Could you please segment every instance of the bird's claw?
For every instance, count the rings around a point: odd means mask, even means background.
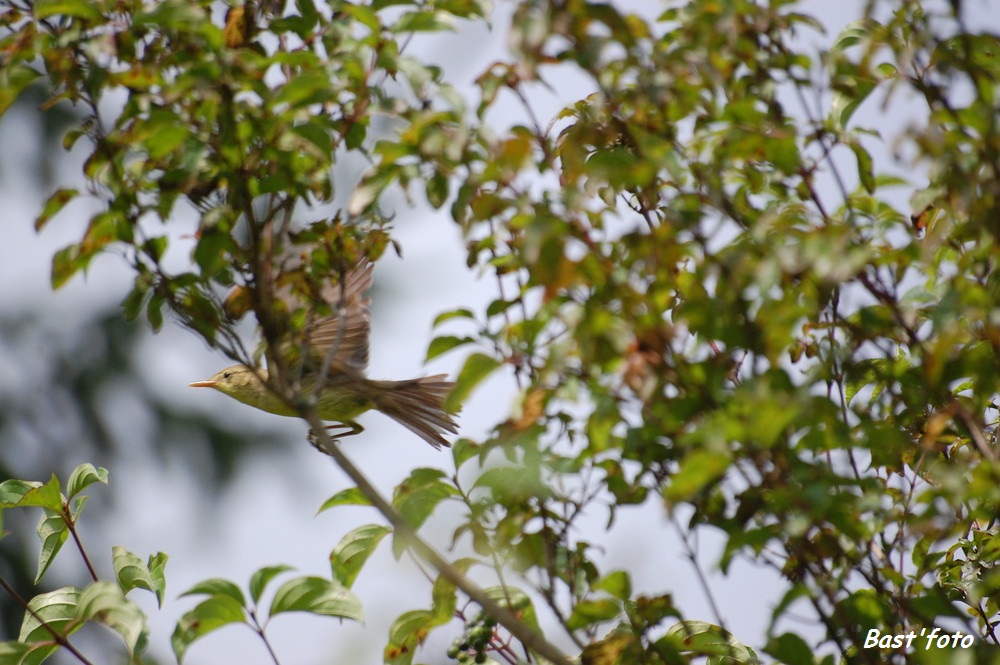
[[[339,442],[341,438],[359,434],[365,429],[356,422],[345,422],[326,426],[327,436],[322,438],[311,428],[307,436],[308,440],[312,446],[325,454],[329,454],[327,447],[335,444]],[[345,431],[333,433],[337,429]]]

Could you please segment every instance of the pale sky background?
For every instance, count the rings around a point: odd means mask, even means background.
[[[178,617],[196,603],[176,596],[203,578],[226,577],[244,586],[253,570],[282,562],[296,567],[299,574],[329,575],[328,552],[355,525],[381,521],[373,509],[339,508],[314,517],[318,505],[348,484],[342,473],[304,441],[305,425],[252,410],[215,392],[188,390],[186,383],[209,376],[230,361],[170,321],[159,335],[147,335],[142,348],[148,364],[144,379],[176,403],[253,422],[284,433],[272,452],[242,464],[237,481],[218,503],[205,502],[195,474],[180,458],[159,461],[142,445],[149,438],[142,404],[126,388],[108,397],[112,427],[133,437],[137,444],[118,460],[77,459],[111,467],[111,487],[105,490],[117,497],[117,512],[98,528],[87,528],[88,545],[102,572],[110,573],[110,546],[119,544],[142,556],[161,550],[169,554],[167,599],[161,611],[140,591],[131,593],[150,613],[152,652],[164,662],[173,662],[168,639]],[[465,268],[463,240],[446,211],[398,208],[395,237],[404,247],[404,261],[388,252],[375,271],[379,299],[374,304],[370,377],[401,379],[428,373],[458,371],[463,354],[450,354],[426,367],[422,363],[436,314],[462,306],[481,312],[496,290],[492,279],[479,280]],[[116,256],[96,259],[85,279],[78,277],[57,293],[49,288],[49,261],[53,251],[78,238],[84,221],[69,212],[59,216],[39,236],[31,225],[44,197],[31,169],[17,168],[38,158],[28,117],[14,112],[0,121],[0,194],[4,203],[4,243],[0,245],[0,306],[8,312],[42,311],[48,327],[71,332],[90,309],[121,301],[131,276]],[[267,631],[283,664],[379,663],[390,623],[403,611],[428,606],[430,588],[408,562],[395,563],[385,542],[355,585],[368,617],[365,626],[296,614],[279,616]],[[636,591],[670,592],[689,617],[716,622],[657,501],[640,508],[621,511],[612,535],[598,533],[586,539],[604,546],[603,570],[629,569]],[[343,444],[349,456],[387,494],[414,466],[451,466],[449,453],[435,451],[383,415],[363,416],[364,434]],[[475,100],[473,81],[491,62],[505,58],[509,6],[501,2],[490,29],[481,24],[461,25],[455,35],[414,41],[412,52],[443,65],[447,79]],[[728,627],[750,645],[760,645],[772,606],[782,591],[774,573],[740,561],[725,578],[715,574],[712,583]],[[248,630],[230,626],[193,645],[186,663],[271,663],[262,645]],[[466,405],[461,416],[462,434],[476,438],[506,413],[515,393],[509,380],[495,379],[481,388]],[[863,3],[814,0],[801,4],[801,11],[819,17],[828,28],[826,37],[806,35],[806,44],[827,45],[847,22],[859,16]],[[581,77],[555,81],[556,93],[536,89],[534,110],[544,124],[562,107],[592,92]],[[31,376],[38,363],[0,347],[0,387]],[[898,128],[904,115],[883,116],[875,96],[855,117],[864,124]],[[432,637],[416,662],[445,663],[444,650],[457,633],[457,628]],[[971,26],[1000,25],[999,13],[985,0],[967,2]],[[440,520],[424,531],[442,550],[451,539],[447,520]],[[56,180],[61,186],[78,182],[79,162],[63,159]],[[700,543],[704,568],[713,569],[720,540],[705,536]],[[512,122],[523,114],[508,95],[493,115]],[[76,574],[74,553],[66,551],[53,570],[55,576]],[[636,0],[616,5],[653,16],[661,4]],[[607,515],[594,513],[585,522],[600,531]],[[888,152],[873,145],[879,167],[887,166]],[[552,630],[551,639],[573,652],[560,630]],[[88,518],[99,521],[102,515],[95,511]]]

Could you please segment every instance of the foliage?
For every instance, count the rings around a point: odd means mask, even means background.
[[[68,475],[80,460],[99,459],[111,466],[110,460],[141,443],[167,463],[195,453],[202,462],[188,467],[200,475],[198,486],[204,489],[204,500],[210,502],[229,485],[249,451],[262,451],[272,446],[281,430],[260,430],[240,419],[221,420],[177,405],[176,400],[149,381],[149,364],[142,352],[143,325],[124,321],[117,307],[88,312],[85,321],[53,320],[51,308],[41,315],[9,309],[0,314],[0,365],[17,367],[17,372],[4,373],[0,380],[0,479]],[[12,587],[29,589],[36,575],[32,516],[14,513],[3,524],[10,533],[0,542],[0,566]],[[113,395],[124,385],[142,406],[151,426],[148,436],[137,440],[135,428],[120,428],[122,410],[111,407]],[[18,635],[24,610],[0,594],[0,640]],[[95,496],[89,510],[104,514],[114,499],[103,494]]]
[[[82,492],[95,483],[108,483],[108,470],[83,463],[70,475],[63,495],[59,479],[54,475],[45,483],[11,479],[0,484],[0,509],[40,508],[44,514],[37,530],[41,545],[36,582],[40,581],[70,534],[91,576],[91,583],[84,587],[65,587],[37,595],[26,603],[22,601],[25,612],[18,640],[0,644],[3,662],[19,663],[40,663],[60,647],[67,649],[83,662],[89,662],[69,643],[68,638],[88,622],[97,622],[115,631],[122,639],[130,655],[144,647],[148,631],[144,613],[126,596],[132,589],[142,588],[155,593],[158,603],[162,603],[165,583],[163,573],[167,558],[163,553],[150,556],[146,562],[119,547],[113,553],[115,581],[100,581],[77,532],[77,523],[89,497]],[[4,580],[0,581],[8,593],[17,594]]]
[[[147,637],[146,616],[139,606],[125,596],[136,587],[154,593],[159,606],[163,603],[166,585],[165,570],[167,555],[158,552],[145,560],[121,547],[113,547],[111,561],[115,581],[100,580],[76,528],[88,496],[82,492],[94,483],[108,483],[108,471],[85,463],[74,470],[66,483],[66,495],[62,494],[59,480],[54,476],[46,483],[13,479],[0,483],[0,509],[41,508],[44,515],[37,529],[41,547],[36,584],[43,576],[71,533],[92,580],[87,587],[66,587],[37,595],[26,604],[2,578],[0,584],[24,606],[24,620],[17,640],[0,643],[0,663],[40,663],[61,647],[70,651],[82,663],[92,662],[69,643],[69,637],[90,621],[105,625],[120,635],[132,660],[144,647]],[[285,581],[276,591],[266,612],[262,612],[259,603],[264,589],[275,577],[290,570],[287,566],[269,566],[255,572],[250,579],[250,603],[238,586],[226,580],[210,579],[196,585],[181,595],[208,597],[180,618],[171,641],[179,663],[192,643],[226,624],[245,624],[252,628],[271,652],[265,630],[268,620],[281,613],[296,611],[359,621],[363,618],[359,601],[346,587],[334,579],[306,576]]]
[[[456,406],[488,376],[508,372],[521,388],[519,407],[484,440],[456,442],[450,470],[417,468],[386,503],[352,470],[358,488],[326,504],[375,504],[392,528],[394,554],[410,551],[437,570],[430,606],[400,616],[386,646],[386,662],[410,663],[427,635],[457,618],[464,625],[453,658],[564,660],[539,626],[558,624],[586,663],[757,662],[757,653],[728,632],[721,611],[707,621],[684,618],[668,588],[641,593],[627,571],[601,570],[595,557],[605,534],[580,532],[582,516],[604,510],[610,526],[623,509],[644,504],[659,506],[701,578],[694,536],[707,531],[723,535],[722,571],[741,558],[772,568],[789,584],[773,615],[764,653],[787,663],[833,662],[938,662],[952,659],[957,643],[870,644],[872,634],[961,634],[977,636],[966,656],[988,662],[1000,613],[996,591],[998,468],[996,451],[1000,184],[997,121],[1000,39],[966,24],[961,3],[875,2],[818,57],[801,46],[820,26],[788,0],[670,3],[652,20],[584,0],[517,2],[511,27],[512,60],[497,62],[478,78],[479,99],[468,108],[436,68],[405,53],[412,35],[446,31],[457,19],[482,20],[487,8],[475,0],[314,5],[311,0],[232,7],[224,19],[206,2],[4,0],[0,112],[43,73],[54,91],[52,105],[70,101],[89,115],[64,141],[88,140],[88,193],[104,203],[79,240],[53,257],[53,285],[63,284],[109,247],[123,251],[136,274],[124,311],[160,327],[166,310],[235,359],[254,361],[233,331],[222,293],[238,284],[256,315],[277,395],[316,424],[294,357],[275,353],[304,330],[318,287],[343,275],[362,253],[376,258],[392,241],[382,193],[420,189],[433,207],[446,206],[468,239],[468,265],[495,272],[500,293],[490,304],[446,312],[428,355],[471,349],[452,399]],[[376,524],[347,536],[330,557],[342,565],[334,587],[301,592],[311,612],[344,593],[389,527]],[[567,106],[547,124],[535,119],[531,95],[568,71],[587,79],[595,92]],[[453,539],[475,556],[447,563],[419,538],[419,528],[447,503],[462,508]],[[243,592],[227,581],[196,589],[216,626],[248,616]],[[904,127],[869,126],[862,110],[878,102],[910,110]],[[334,183],[334,167],[356,154],[372,164],[356,184]],[[53,194],[37,219],[39,229],[81,192],[65,188]],[[499,103],[521,102],[527,121],[496,127]],[[820,638],[787,630],[788,618],[807,613],[823,628]],[[43,550],[54,556],[66,533],[60,517],[46,527]],[[498,586],[479,590],[465,574],[474,567],[492,568]],[[285,312],[272,303],[279,288],[299,293],[303,307]],[[164,256],[178,245],[192,257],[180,272],[169,271]],[[24,489],[55,503],[58,485]],[[180,209],[197,211],[195,227],[185,228]],[[890,144],[898,164],[873,149]],[[459,590],[479,607],[460,609]],[[66,606],[83,602],[66,590]]]

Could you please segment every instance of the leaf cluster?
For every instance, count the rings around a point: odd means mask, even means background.
[[[67,481],[66,494],[62,494],[57,476],[45,483],[13,479],[0,483],[0,509],[42,508],[43,516],[37,530],[41,545],[36,584],[40,581],[70,535],[93,581],[85,587],[66,587],[38,594],[26,601],[0,576],[0,586],[24,607],[24,618],[18,639],[0,643],[0,662],[21,665],[40,663],[60,649],[68,650],[80,663],[91,663],[68,639],[89,622],[101,624],[116,632],[124,642],[130,662],[139,662],[149,640],[146,613],[126,595],[135,588],[153,592],[160,607],[165,599],[167,555],[159,552],[145,560],[117,545],[112,550],[113,582],[100,579],[82,543],[76,526],[89,496],[82,492],[95,483],[108,484],[108,470],[84,463],[74,470]],[[264,631],[270,619],[285,612],[301,612],[362,622],[361,602],[349,589],[355,575],[379,538],[367,544],[355,534],[349,534],[331,554],[334,573],[330,580],[317,576],[303,576],[285,581],[275,591],[265,612],[261,607],[261,597],[271,581],[292,569],[286,565],[267,566],[255,572],[249,580],[249,598],[233,581],[215,578],[198,583],[180,596],[205,597],[178,620],[171,642],[178,662],[182,662],[189,646],[206,635],[229,624],[245,624],[257,633],[276,662],[277,658]]]

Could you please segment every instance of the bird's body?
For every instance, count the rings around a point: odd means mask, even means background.
[[[317,414],[323,420],[336,422],[350,430],[346,435],[359,433],[363,429],[354,419],[372,409],[381,411],[412,431],[436,448],[450,445],[442,433],[457,433],[457,425],[443,407],[444,398],[454,385],[442,375],[399,381],[369,380],[363,373],[368,361],[369,299],[362,296],[371,284],[372,265],[365,260],[346,276],[336,292],[339,301],[331,303],[333,314],[315,318],[306,326],[303,346],[307,354],[300,356],[306,369],[300,390],[303,395],[316,395]],[[253,407],[278,415],[294,417],[300,415],[292,406],[278,396],[268,384],[269,377],[267,369],[236,365],[220,371],[210,379],[191,383],[191,387],[210,387]],[[317,383],[321,379],[324,385],[317,391]]]

